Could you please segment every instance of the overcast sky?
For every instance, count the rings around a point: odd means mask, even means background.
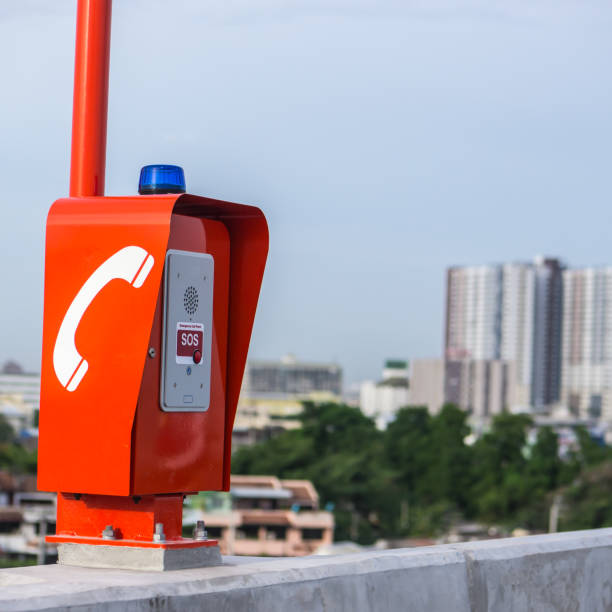
[[[612,4],[606,0],[405,1],[377,0],[115,0],[113,14],[106,191],[110,196],[136,193],[139,168],[146,163],[177,163],[185,168],[188,192],[260,206],[269,218],[271,247],[251,348],[251,357],[276,358],[289,351],[304,359],[339,361],[349,382],[378,376],[384,358],[441,355],[445,269],[448,265],[530,259],[537,254],[559,255],[572,265],[612,264],[612,69]],[[50,203],[68,193],[69,154],[76,0],[3,0],[0,4],[0,52],[3,83],[0,89],[0,250],[0,362],[12,357],[38,372],[40,356],[45,217]]]

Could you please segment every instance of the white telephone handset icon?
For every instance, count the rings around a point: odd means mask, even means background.
[[[53,363],[55,372],[60,383],[70,392],[75,390],[84,376],[88,368],[88,363],[78,352],[75,345],[75,334],[80,321],[90,304],[96,296],[111,280],[118,279],[124,280],[137,289],[142,286],[154,264],[154,258],[142,248],[137,246],[127,246],[116,252],[98,267],[85,282],[73,300],[65,315],[59,330],[53,353]]]

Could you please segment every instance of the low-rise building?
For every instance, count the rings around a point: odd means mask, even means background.
[[[459,360],[447,360],[445,364],[445,385],[444,392],[445,402],[452,403],[456,405],[470,413],[472,421],[478,423],[489,420],[493,416],[506,410],[513,405],[513,364],[499,360],[482,360],[463,359]]]
[[[55,533],[56,519],[56,494],[39,492],[31,489],[35,488],[35,477],[16,477],[4,472],[0,472],[0,529],[0,556],[9,559],[19,559],[24,561],[36,558],[39,564],[47,562],[53,562],[57,557],[57,551],[56,547],[45,542],[46,535]]]
[[[445,368],[443,359],[440,358],[436,359],[417,359],[411,360],[409,393],[408,396],[410,405],[415,406],[426,406],[431,414],[437,414],[444,403],[444,374]]]
[[[408,373],[408,361],[389,359],[385,363],[380,382],[367,381],[361,384],[360,399],[360,406],[363,413],[367,416],[374,419],[379,429],[385,429],[389,423],[393,421],[398,410],[410,403]]]
[[[297,417],[301,412],[304,401],[323,402],[340,402],[342,394],[342,370],[339,365],[332,363],[305,362],[296,360],[294,356],[288,355],[277,361],[250,360],[246,367],[232,437],[233,449],[264,440],[281,431],[300,427]]]
[[[35,373],[26,373],[17,363],[10,361],[5,363],[0,373],[0,413],[11,423],[17,434],[26,429],[30,431],[37,426],[40,396],[40,375]]]
[[[18,435],[22,432],[32,430],[32,412],[20,396],[16,395],[11,396],[7,395],[0,395],[0,415],[10,424],[16,435]]]
[[[198,520],[204,520],[210,538],[218,539],[222,554],[265,556],[298,556],[312,554],[321,546],[330,544],[333,540],[334,521],[332,512],[319,509],[319,497],[311,482],[304,480],[280,480],[273,476],[248,476],[232,475],[229,494],[217,494],[206,506],[204,510],[186,510],[184,524],[187,528]]]

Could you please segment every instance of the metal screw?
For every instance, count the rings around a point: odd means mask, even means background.
[[[151,358],[155,358],[156,354],[156,351],[154,347],[150,347],[148,350],[148,356]]]
[[[195,528],[194,526],[193,536],[195,540],[207,540],[208,536],[207,531],[205,527],[205,522],[202,520],[197,520]]]
[[[157,542],[161,542],[165,541],[165,538],[164,527],[163,523],[156,523],[155,525],[155,529],[153,537],[153,541]]]
[[[102,538],[107,540],[111,540],[115,539],[115,534],[114,529],[112,525],[107,525],[103,531],[102,532]]]

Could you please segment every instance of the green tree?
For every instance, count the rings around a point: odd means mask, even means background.
[[[529,495],[529,481],[525,478],[527,461],[525,455],[527,429],[532,423],[531,418],[526,415],[514,415],[503,413],[494,417],[491,430],[478,439],[474,446],[472,498],[478,515],[487,520],[498,521],[511,517],[517,509],[524,505]]]
[[[385,455],[389,466],[395,474],[396,489],[399,495],[395,505],[397,517],[394,527],[396,534],[433,534],[444,526],[452,516],[462,511],[469,497],[470,481],[471,451],[464,441],[470,430],[466,422],[467,415],[455,406],[447,403],[438,415],[431,417],[426,407],[413,406],[401,409],[385,433]]]
[[[14,442],[15,436],[15,432],[10,424],[4,415],[0,414],[0,444],[10,443]]]
[[[432,432],[431,443],[434,450],[433,461],[429,476],[435,488],[436,498],[446,500],[459,508],[466,508],[470,500],[471,475],[472,463],[472,450],[464,441],[471,431],[467,423],[467,413],[453,404],[445,404],[438,415],[432,418]]]
[[[330,502],[335,505],[336,539],[354,539],[363,543],[370,543],[383,533],[382,525],[389,525],[392,520],[389,516],[390,498],[393,493],[393,478],[382,462],[382,434],[377,430],[373,421],[362,414],[360,410],[343,404],[306,402],[300,416],[301,428],[283,433],[264,443],[248,448],[239,449],[232,458],[232,472],[247,474],[270,474],[285,478],[303,478],[311,480],[317,489],[323,504]]]
[[[591,529],[605,527],[612,527],[612,501],[609,494],[612,489],[612,461],[608,461],[594,467],[588,468],[568,487],[561,490],[562,498],[562,507],[559,525],[561,530],[570,530]]]
[[[612,455],[609,447],[602,443],[594,439],[585,427],[577,427],[576,434],[579,447],[578,460],[583,466],[595,466],[612,457]]]
[[[551,427],[542,427],[538,432],[536,441],[531,450],[528,465],[530,484],[536,494],[541,494],[555,489],[559,484],[559,480],[562,469],[562,462],[559,457],[558,436]]]
[[[396,474],[396,481],[410,503],[418,499],[433,498],[435,487],[428,474],[436,451],[432,445],[432,421],[426,406],[409,406],[399,410],[394,421],[390,423],[385,433],[385,449],[387,461]]]

